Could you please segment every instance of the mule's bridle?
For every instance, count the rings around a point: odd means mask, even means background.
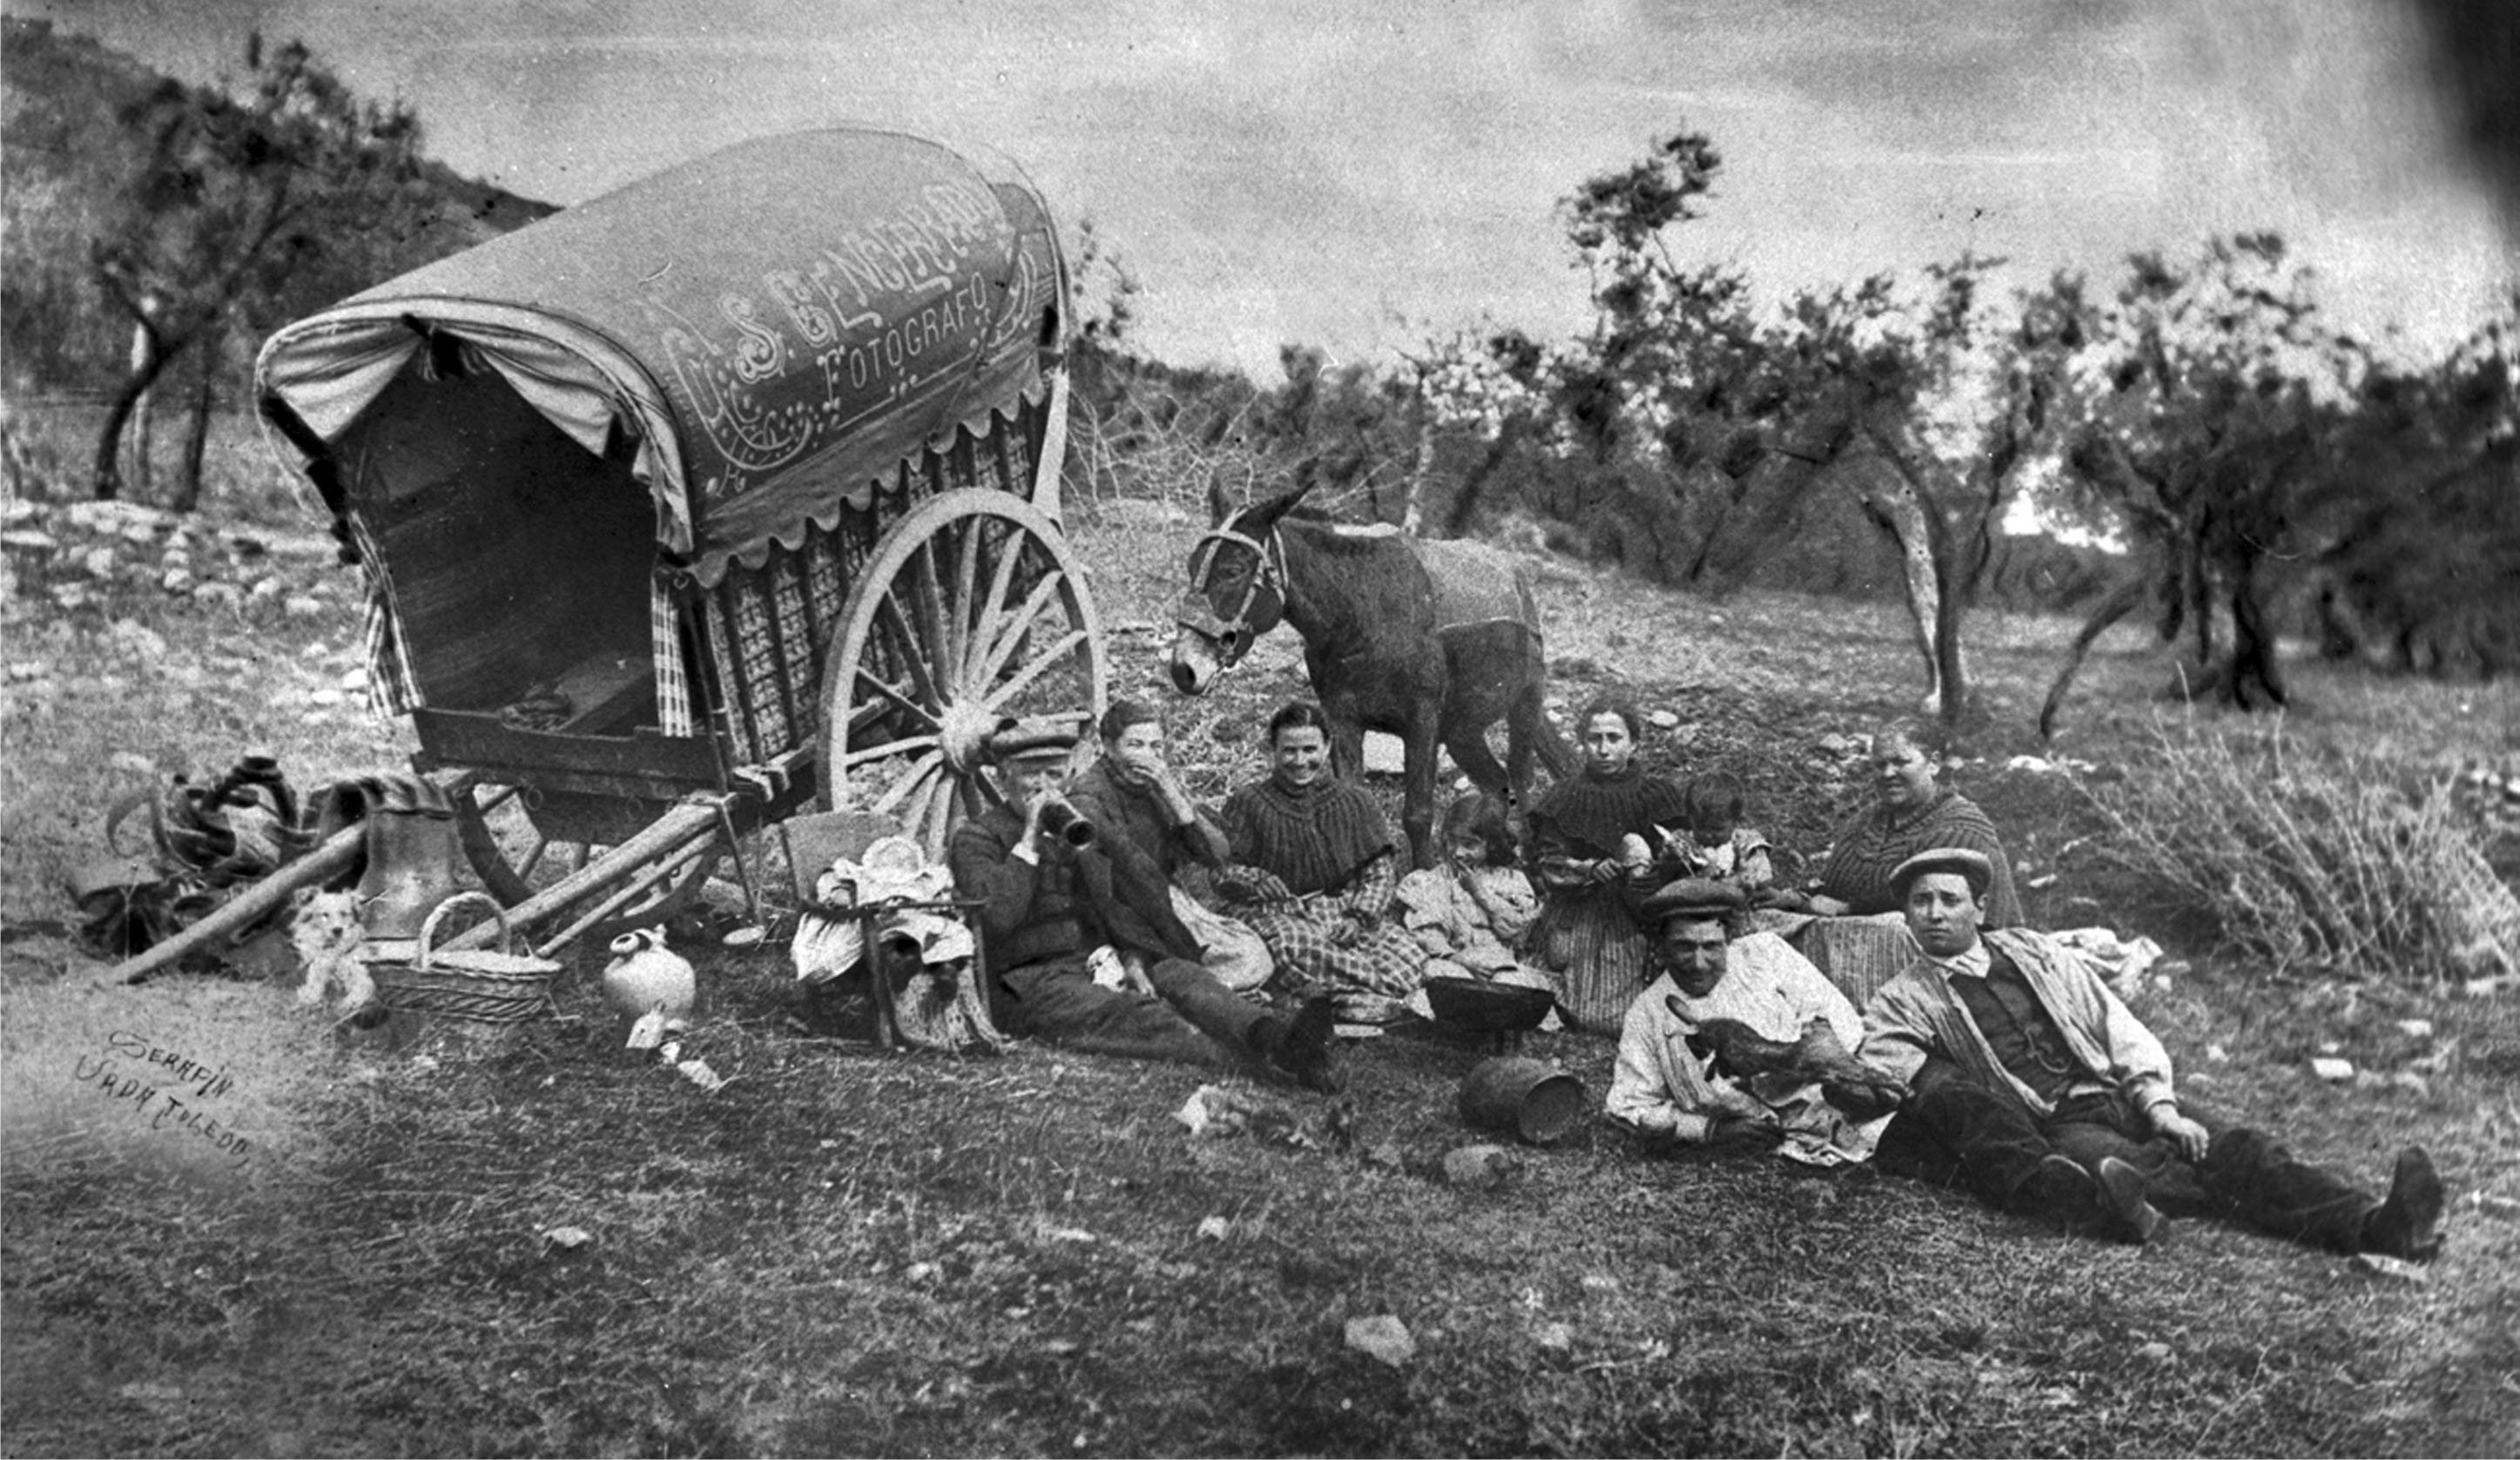
[[[1263,542],[1234,528],[1236,518],[1231,517],[1204,532],[1193,546],[1190,561],[1192,583],[1176,622],[1225,645],[1229,663],[1247,649],[1257,634],[1250,622],[1251,609],[1264,593],[1274,592],[1282,605],[1285,586],[1284,542],[1274,524]],[[1221,618],[1214,613],[1208,591],[1219,546],[1231,544],[1251,551],[1257,565],[1229,615]]]

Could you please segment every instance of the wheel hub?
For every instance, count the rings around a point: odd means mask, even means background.
[[[939,720],[939,741],[947,766],[957,774],[969,775],[987,761],[987,738],[999,730],[1004,720],[974,699],[948,704]]]

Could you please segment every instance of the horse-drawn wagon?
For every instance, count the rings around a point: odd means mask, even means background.
[[[742,833],[819,801],[887,818],[940,851],[950,820],[990,793],[977,772],[983,738],[1010,716],[1102,708],[1108,675],[1091,602],[1059,525],[1066,276],[1055,227],[1039,192],[1007,160],[880,130],[825,130],[758,140],[678,166],[368,290],[274,333],[257,362],[261,415],[297,452],[367,583],[366,642],[372,693],[415,724],[418,767],[453,791],[465,856],[538,949],[666,911],[691,894]]]

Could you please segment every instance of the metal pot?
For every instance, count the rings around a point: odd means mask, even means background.
[[[1522,1056],[1499,1056],[1480,1061],[1463,1079],[1457,1105],[1462,1119],[1471,1127],[1505,1132],[1536,1145],[1553,1142],[1582,1125],[1590,1110],[1583,1082],[1550,1062]]]

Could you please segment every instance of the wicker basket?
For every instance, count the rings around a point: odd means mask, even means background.
[[[429,913],[419,933],[412,961],[380,960],[369,968],[382,1001],[390,1009],[486,1025],[518,1024],[555,1012],[551,983],[561,966],[556,960],[514,951],[515,938],[502,906],[484,892],[465,892],[446,900]],[[432,943],[439,920],[451,908],[473,900],[487,905],[499,922],[501,951],[433,951]]]

